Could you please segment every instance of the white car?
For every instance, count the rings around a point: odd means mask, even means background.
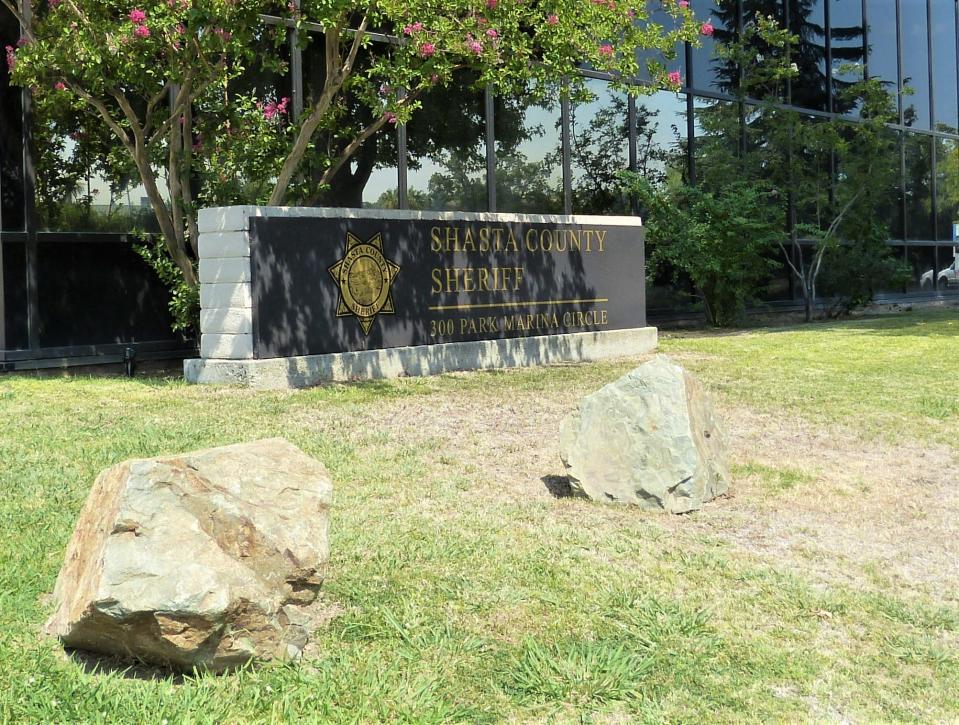
[[[949,267],[939,270],[938,275],[938,288],[945,288],[954,285],[959,285],[959,273],[957,273],[957,263],[955,260]],[[930,269],[921,276],[920,282],[922,289],[928,289],[932,287],[934,270]]]

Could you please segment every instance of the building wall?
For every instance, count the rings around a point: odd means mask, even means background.
[[[467,75],[458,84],[423,98],[423,108],[407,126],[387,127],[363,147],[337,177],[332,189],[312,200],[316,204],[445,210],[523,212],[614,213],[636,211],[616,189],[615,173],[628,168],[659,179],[675,175],[691,181],[709,171],[696,162],[706,136],[700,121],[702,113],[716,104],[731,103],[738,72],[716,59],[715,44],[731,38],[758,13],[780,17],[801,39],[796,57],[801,73],[781,101],[802,110],[811,120],[838,115],[855,119],[856,109],[843,107],[836,93],[852,79],[843,64],[862,64],[869,75],[882,78],[897,95],[900,120],[889,129],[900,138],[898,186],[888,208],[889,242],[914,271],[908,291],[918,291],[923,272],[944,267],[953,262],[952,221],[959,216],[959,97],[956,0],[692,0],[698,18],[711,20],[717,31],[698,48],[679,46],[667,69],[680,71],[685,83],[680,93],[661,91],[634,98],[611,89],[603,75],[583,70],[595,99],[583,101],[518,96],[506,98],[476,89]],[[34,156],[35,175],[24,174],[22,94],[0,73],[0,185],[3,271],[6,342],[0,339],[0,349],[41,345],[38,322],[31,323],[24,304],[49,297],[36,287],[66,285],[65,277],[36,278],[37,240],[120,239],[119,232],[151,227],[152,216],[142,203],[142,190],[131,184],[113,194],[82,138],[33,127],[34,146],[47,150]],[[290,29],[288,50],[291,72],[283,77],[254,69],[240,83],[265,97],[292,96],[294,109],[301,108],[322,80],[322,42],[317,35],[304,49]],[[684,309],[695,303],[688,284],[666,272],[654,281],[648,297],[652,315]],[[763,295],[770,301],[794,298],[795,291],[784,264]],[[0,17],[3,44],[16,43],[17,28],[5,12]],[[104,335],[119,342],[133,334],[129,329]],[[148,328],[156,335],[155,306],[150,303]]]

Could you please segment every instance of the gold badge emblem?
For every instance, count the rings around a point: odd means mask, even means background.
[[[365,242],[348,231],[345,257],[329,268],[329,272],[338,285],[340,293],[336,313],[337,317],[353,315],[357,317],[365,334],[369,334],[374,319],[377,314],[394,314],[394,308],[391,292],[391,286],[401,267],[384,257],[381,233],[377,233]]]

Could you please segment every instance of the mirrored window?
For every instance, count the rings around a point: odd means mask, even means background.
[[[906,171],[904,188],[906,223],[906,240],[934,240],[931,185],[932,166],[931,162],[933,139],[926,135],[906,133],[905,138],[905,167]]]
[[[572,213],[628,213],[628,202],[621,190],[617,174],[629,166],[629,142],[627,98],[625,94],[612,90],[605,81],[593,79],[587,82],[587,87],[594,97],[592,101],[570,104],[570,136],[572,187]]]
[[[451,86],[433,91],[423,98],[421,109],[417,110],[407,128],[408,170],[408,198],[410,209],[483,211],[488,209],[486,175],[486,141],[485,97],[482,90],[477,89],[470,78],[464,76]]]
[[[896,0],[866,0],[868,25],[867,34],[868,58],[868,73],[870,77],[881,79],[890,92],[897,93],[899,84],[898,53],[898,45],[896,25]]]
[[[24,231],[24,198],[21,89],[10,85],[8,72],[2,71],[0,75],[0,98],[4,99],[0,107],[0,229],[10,231]],[[19,24],[7,9],[0,7],[0,47],[15,46],[19,37]]]
[[[956,25],[955,20],[956,6],[954,0],[931,0],[932,14],[933,70],[935,118],[935,130],[955,133],[959,130],[959,110],[957,66]]]
[[[936,148],[937,186],[936,192],[937,198],[937,222],[936,239],[942,241],[952,241],[956,238],[953,233],[953,224],[959,223],[959,141],[948,139],[940,138],[935,140]]]
[[[831,71],[833,91],[833,112],[854,115],[859,111],[857,107],[848,105],[841,97],[842,91],[863,78],[866,57],[865,38],[861,3],[847,0],[831,0],[830,9],[830,32],[832,67]]]
[[[903,96],[903,116],[905,125],[925,129],[930,128],[929,103],[929,51],[927,30],[926,5],[924,0],[902,0],[901,28],[903,73],[903,86],[912,92]]]
[[[563,177],[561,144],[562,132],[560,104],[554,94],[540,98],[530,95],[507,97],[497,97],[495,101],[494,130],[496,142],[496,186],[497,212],[563,213]]]
[[[715,29],[712,36],[700,36],[700,47],[692,47],[692,64],[691,73],[693,86],[700,89],[731,94],[735,90],[738,72],[735,66],[716,58],[716,45],[722,43],[728,43],[735,39],[737,23],[737,10],[735,0],[693,0],[692,6],[698,21],[711,23]]]
[[[825,18],[825,0],[789,0],[789,28],[798,38],[798,43],[793,51],[793,61],[798,67],[798,77],[793,80],[791,93],[793,105],[814,110],[826,110],[829,91],[828,72],[826,65],[825,41],[826,37]]]

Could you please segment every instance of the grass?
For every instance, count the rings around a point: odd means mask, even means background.
[[[919,439],[954,445],[959,418],[959,317],[953,309],[884,318],[768,330],[728,336],[669,337],[660,345],[663,352],[695,355],[684,363],[725,397],[762,410],[788,410],[818,421],[839,423],[887,440]]]
[[[622,362],[328,387],[286,394],[189,387],[172,378],[0,378],[0,721],[47,722],[621,722],[783,720],[951,721],[959,718],[959,614],[955,590],[923,588],[894,578],[881,563],[860,564],[818,549],[786,560],[737,543],[746,524],[782,521],[778,512],[829,492],[835,483],[815,467],[758,458],[746,447],[734,455],[735,498],[688,517],[668,517],[548,495],[539,477],[560,472],[552,456],[558,419],[578,397],[627,371],[632,363]],[[39,633],[72,524],[98,471],[124,458],[155,455],[281,434],[326,463],[336,484],[330,569],[323,596],[341,608],[302,663],[266,666],[225,676],[137,679],[119,671],[91,672]],[[727,409],[771,412],[816,427],[839,427],[852,443],[956,448],[959,315],[944,312],[736,334],[664,337],[661,348],[697,373]],[[822,579],[829,566],[855,577]]]

